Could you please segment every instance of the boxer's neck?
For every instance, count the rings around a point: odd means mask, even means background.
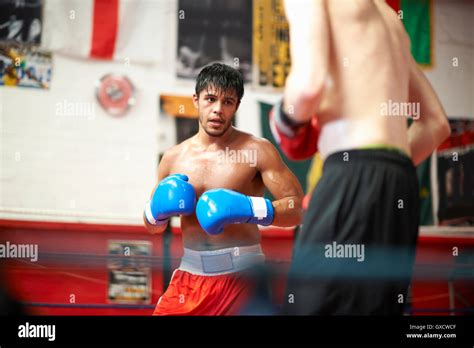
[[[234,137],[235,130],[233,126],[231,126],[227,129],[225,133],[220,136],[212,136],[206,133],[202,127],[200,126],[198,131],[197,138],[200,143],[205,146],[209,146],[213,145],[220,148],[225,148],[231,142]]]

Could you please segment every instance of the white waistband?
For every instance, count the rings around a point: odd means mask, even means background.
[[[206,276],[219,275],[238,272],[256,265],[261,264],[265,261],[265,257],[262,251],[260,243],[255,245],[234,247],[209,251],[200,251],[184,248],[184,252],[179,269],[193,274],[206,275]]]
[[[322,128],[320,132],[318,143],[318,149],[323,160],[333,153],[339,152],[345,150],[349,150],[355,148],[357,145],[357,141],[351,137],[351,133],[350,132],[352,128],[350,125],[354,123],[344,119],[339,119],[326,124]]]

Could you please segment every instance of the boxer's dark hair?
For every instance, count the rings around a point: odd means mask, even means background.
[[[244,84],[242,74],[237,70],[227,65],[219,63],[214,63],[203,68],[198,75],[195,88],[195,92],[198,97],[200,92],[212,86],[217,89],[218,93],[223,92],[234,89],[240,102],[244,94]]]

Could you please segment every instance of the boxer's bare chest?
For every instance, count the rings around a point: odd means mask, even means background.
[[[257,147],[247,142],[234,141],[227,146],[221,147],[210,146],[206,147],[190,142],[183,145],[170,166],[170,173],[182,173],[187,175],[195,190],[198,199],[205,191],[218,188],[230,189],[251,196],[262,196],[264,192],[264,184],[257,165],[258,153]],[[259,242],[259,232],[256,225],[247,224],[226,226],[226,233],[215,236],[207,235],[201,228],[195,215],[181,216],[181,226],[183,233],[183,243],[185,247],[195,250],[213,250],[236,245],[251,245]]]
[[[171,168],[171,173],[181,173],[185,174],[189,177],[189,181],[195,189],[197,198],[207,190],[218,188],[225,188],[240,192],[249,195],[256,195],[263,192],[263,183],[260,175],[257,169],[257,153],[255,150],[245,149],[241,147],[227,147],[216,149],[205,149],[199,148],[195,149],[189,148],[178,155]]]

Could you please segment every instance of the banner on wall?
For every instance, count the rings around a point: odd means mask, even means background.
[[[254,83],[258,86],[266,86],[278,88],[284,87],[285,81],[291,66],[289,46],[289,30],[288,23],[285,16],[283,5],[283,0],[255,0],[253,3],[253,49],[254,74]]]
[[[13,43],[0,43],[0,85],[9,86],[49,89],[52,73],[52,57],[51,53],[40,49],[36,46],[26,46]]]
[[[162,118],[171,117],[174,124],[175,134],[172,134],[168,131],[162,133],[162,137],[166,137],[166,139],[161,139],[165,145],[159,148],[166,148],[177,144],[196,134],[199,128],[198,119],[198,110],[194,107],[192,98],[183,96],[171,95],[161,95],[159,100],[160,108],[160,117]],[[166,127],[167,130],[170,129]]]
[[[41,40],[42,29],[43,25],[42,20],[42,0],[24,0],[22,1],[0,1],[0,42],[10,42],[34,44],[39,44]]]
[[[178,11],[178,41],[177,64],[177,77],[195,79],[202,68],[213,62],[220,62],[234,67],[241,72],[246,82],[250,82],[252,78],[251,66],[252,62],[252,2],[237,0],[210,0],[206,1],[184,0],[179,0]]]
[[[108,266],[108,301],[113,303],[136,304],[141,304],[150,303],[151,299],[151,263],[149,258],[151,255],[151,242],[145,241],[114,241],[112,240],[108,242],[109,257]]]
[[[398,13],[399,17],[402,21],[411,41],[411,52],[416,62],[422,65],[431,66],[432,62],[432,23],[431,18],[432,4],[432,0],[387,0],[387,3]]]
[[[167,95],[160,95],[160,112],[168,116],[181,117],[185,118],[198,119],[198,110],[194,106],[193,102],[192,97],[181,96]]]
[[[42,45],[45,49],[75,57],[123,61],[125,64],[142,63],[156,63],[162,61],[169,32],[171,9],[172,1],[126,0],[44,0],[44,25]]]
[[[253,5],[253,52],[254,84],[261,87],[266,86],[278,88],[283,88],[291,66],[291,60],[289,46],[289,27],[285,15],[283,0],[254,0]],[[430,66],[432,62],[431,0],[388,0],[387,2],[399,15],[410,38],[412,55],[419,64]]]

